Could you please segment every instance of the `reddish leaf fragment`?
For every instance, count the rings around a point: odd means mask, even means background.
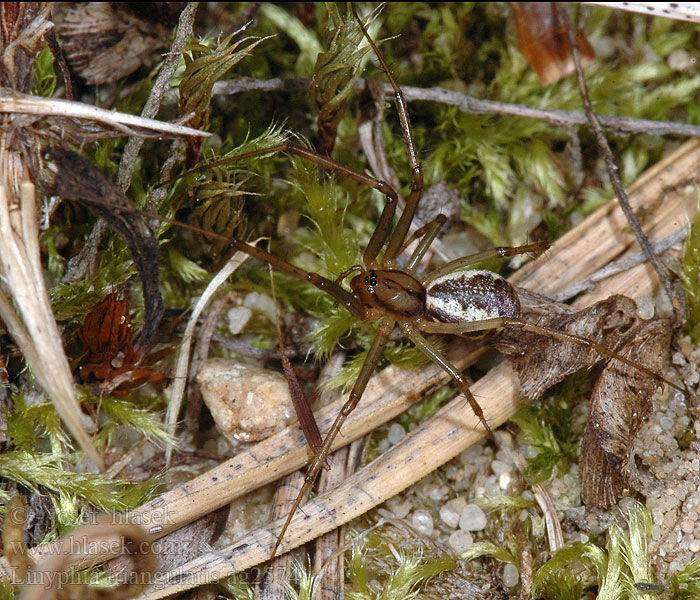
[[[47,182],[48,189],[53,193],[82,203],[106,222],[110,228],[122,238],[128,245],[142,281],[145,313],[144,324],[137,346],[140,351],[145,352],[153,345],[165,309],[160,291],[159,259],[157,242],[153,233],[126,197],[102,173],[92,162],[72,151],[60,148],[51,148],[46,155],[54,164],[56,169],[53,175],[53,181]]]
[[[554,3],[524,2],[511,2],[511,6],[515,16],[520,50],[529,64],[537,73],[543,85],[549,85],[573,73],[575,68],[571,52],[571,47],[565,25],[560,19]],[[592,62],[594,54],[583,32],[579,30],[577,34],[577,40],[582,56],[582,63],[584,67]]]
[[[84,380],[94,379],[107,383],[108,393],[118,397],[124,395],[146,383],[162,381],[167,378],[164,373],[139,365],[141,356],[136,352],[131,341],[133,329],[125,301],[118,294],[114,293],[109,295],[88,314],[77,333],[84,345],[86,353],[81,361],[79,372]]]

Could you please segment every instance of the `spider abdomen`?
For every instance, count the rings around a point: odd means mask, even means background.
[[[440,276],[426,285],[426,306],[427,314],[440,321],[448,323],[471,322],[501,317],[516,318],[520,317],[520,306],[517,294],[513,288],[505,279],[490,271],[482,270],[462,270]]]

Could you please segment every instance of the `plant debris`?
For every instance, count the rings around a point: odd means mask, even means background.
[[[508,357],[519,375],[522,385],[522,394],[526,397],[536,398],[571,374],[604,362],[606,366],[597,379],[592,395],[590,412],[581,450],[582,470],[582,492],[585,503],[593,507],[608,508],[620,498],[624,489],[634,484],[633,449],[636,436],[651,408],[650,398],[660,385],[659,381],[620,361],[602,355],[595,349],[532,333],[507,329],[494,343],[495,347]],[[671,325],[668,319],[640,320],[636,315],[636,304],[624,296],[613,296],[580,311],[539,295],[520,291],[524,314],[529,321],[564,332],[588,338],[656,373],[661,372],[670,341]]]
[[[140,274],[143,288],[145,312],[144,324],[136,346],[137,350],[142,353],[148,350],[156,341],[159,325],[165,309],[160,289],[160,264],[157,244],[153,233],[146,224],[143,218],[125,196],[103,174],[91,161],[72,151],[61,148],[51,148],[47,153],[47,158],[56,165],[50,172],[51,180],[46,182],[46,186],[52,193],[83,203],[94,213],[102,218],[129,246],[136,266]]]

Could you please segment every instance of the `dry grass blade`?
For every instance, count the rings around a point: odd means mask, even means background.
[[[53,98],[42,98],[2,89],[0,93],[0,113],[23,114],[49,118],[78,119],[82,121],[91,121],[99,123],[109,131],[118,132],[117,135],[126,135],[140,137],[147,137],[161,135],[170,137],[179,136],[195,136],[200,137],[209,135],[208,133],[188,127],[110,110],[103,109],[78,102]]]
[[[166,423],[170,436],[175,434],[175,426],[188,380],[188,370],[190,359],[190,349],[196,325],[202,313],[215,293],[225,282],[230,275],[249,257],[241,252],[236,252],[212,279],[193,308],[192,314],[187,324],[181,345],[174,376],[174,382],[171,392],[166,415]],[[173,448],[169,445],[166,450],[166,467],[170,462]]]
[[[4,294],[0,292],[0,316],[7,325],[27,360],[37,381],[52,399],[59,414],[88,456],[100,469],[105,466],[82,422],[82,412],[74,392],[71,371],[64,353],[60,335],[51,310],[44,282],[38,240],[35,188],[30,181],[24,180],[17,190],[11,181],[5,181],[0,187],[0,274],[12,293],[15,308]],[[3,147],[0,151],[0,165],[9,180],[9,174],[22,173],[18,157]]]
[[[307,502],[292,523],[282,544],[284,552],[360,515],[406,487],[459,453],[483,436],[483,430],[463,399],[457,398],[385,454],[331,492]],[[524,288],[546,284],[550,293],[567,284],[568,280],[583,276],[619,255],[631,246],[630,234],[621,234],[627,222],[613,202],[595,213],[554,246],[549,254],[541,258],[516,277]],[[629,191],[633,206],[652,205],[653,212],[647,223],[650,237],[661,237],[685,225],[696,204],[695,194],[678,191],[678,186],[699,178],[700,143],[691,142],[647,172]],[[198,558],[164,579],[162,586],[147,593],[143,598],[160,598],[188,589],[194,581],[214,581],[267,560],[281,522],[277,521],[252,532],[231,546]],[[495,428],[519,408],[519,382],[511,367],[504,363],[491,371],[471,388],[483,405],[489,421]],[[648,295],[656,288],[653,278],[647,270],[644,276],[635,275],[632,287],[625,272],[600,285],[595,294],[580,298],[579,302],[588,304],[593,296],[633,291],[633,295]],[[204,492],[191,485],[185,493],[181,492],[177,504],[190,503]],[[407,387],[405,372],[396,372],[396,381],[386,382],[387,386]],[[431,366],[420,374],[433,385],[436,368]],[[344,443],[354,435],[347,427],[343,433]],[[346,425],[356,421],[361,415],[353,415]],[[298,453],[290,448],[284,448],[288,454]],[[375,380],[386,376],[388,370],[381,373]],[[591,260],[580,260],[581,256],[590,256]],[[556,279],[559,272],[568,276]],[[664,202],[653,202],[661,196]],[[275,462],[272,471],[281,466]],[[659,194],[659,184],[665,193]]]

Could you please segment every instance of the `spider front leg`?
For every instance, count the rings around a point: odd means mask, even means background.
[[[369,350],[357,379],[354,384],[347,401],[342,407],[331,426],[318,453],[314,457],[309,466],[302,486],[272,549],[270,559],[274,558],[294,515],[327,459],[334,441],[347,417],[355,408],[361,399],[369,380],[380,360],[390,334],[394,326],[393,322],[383,320],[376,336]]]

